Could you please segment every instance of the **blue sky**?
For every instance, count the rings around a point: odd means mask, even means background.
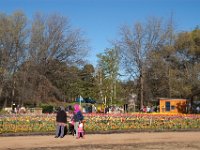
[[[37,12],[41,12],[45,14],[58,13],[69,18],[71,23],[72,27],[81,29],[89,40],[89,44],[91,48],[91,52],[88,58],[90,63],[96,65],[97,57],[96,59],[96,54],[101,53],[107,48],[111,48],[113,46],[108,42],[117,38],[120,26],[125,24],[132,25],[137,22],[145,22],[145,19],[152,16],[168,19],[171,13],[173,13],[176,25],[178,31],[189,31],[193,29],[198,25],[200,25],[200,0],[0,0],[0,12],[10,14],[17,10],[22,10],[30,19]]]

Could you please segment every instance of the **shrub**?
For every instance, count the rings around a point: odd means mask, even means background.
[[[41,106],[42,110],[42,113],[52,113],[54,110],[54,106],[46,104],[42,104]]]

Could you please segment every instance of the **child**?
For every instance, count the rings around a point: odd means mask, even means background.
[[[82,137],[83,139],[84,137],[84,127],[83,122],[80,122],[79,126],[78,127],[78,138]]]

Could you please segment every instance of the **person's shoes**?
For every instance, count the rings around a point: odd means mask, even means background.
[[[63,138],[65,136],[60,136],[60,138]]]
[[[55,136],[55,138],[58,138],[58,136]]]

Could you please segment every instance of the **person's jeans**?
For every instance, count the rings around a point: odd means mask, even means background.
[[[79,122],[75,122],[74,127],[74,128],[76,132],[76,136],[78,139],[78,130]]]
[[[59,136],[62,137],[64,136],[64,132],[65,126],[63,125],[57,124],[56,131],[56,136],[59,137]],[[59,135],[59,133],[60,133],[60,134]]]

